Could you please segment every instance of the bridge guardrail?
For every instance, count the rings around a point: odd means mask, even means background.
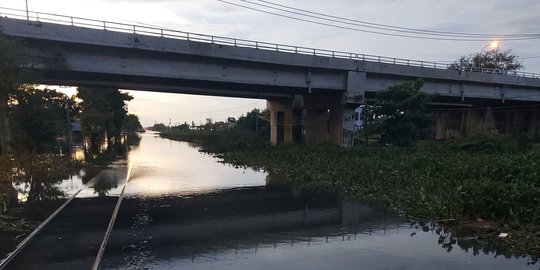
[[[217,36],[146,26],[90,19],[78,17],[39,12],[7,8],[0,7],[0,17],[4,17],[20,19],[31,21],[44,22],[110,31],[121,32],[160,37],[210,43],[214,44],[230,46],[251,48],[281,52],[310,55],[372,62],[438,69],[451,69],[451,65],[446,63],[407,59],[364,54],[313,48],[281,44]],[[474,67],[467,68],[459,68],[463,71],[531,78],[540,78],[540,74],[517,71],[511,71]]]

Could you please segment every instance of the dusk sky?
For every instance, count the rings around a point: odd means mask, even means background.
[[[337,28],[309,23],[250,10],[215,0],[49,0],[45,1],[28,0],[29,10],[133,24],[144,24],[185,31],[302,46],[429,61],[451,62],[460,56],[480,51],[489,41],[465,41],[431,40],[387,36]],[[440,31],[474,33],[488,33],[494,36],[514,34],[537,34],[536,38],[501,42],[501,50],[509,49],[522,60],[526,71],[540,73],[540,29],[540,0],[515,0],[511,1],[495,0],[455,0],[451,1],[417,0],[400,1],[396,0],[335,0],[331,1],[313,0],[275,0],[271,2],[330,15],[387,25]],[[168,123],[170,118],[173,124],[187,122],[204,122],[207,116],[217,121],[223,121],[229,116],[238,116],[255,107],[264,108],[266,104],[265,100],[242,99],[202,96],[163,94],[129,91],[136,98],[128,104],[130,112],[139,115],[144,126],[159,122]],[[25,0],[2,0],[1,7],[25,9]],[[247,1],[226,0],[231,3],[242,5],[250,5]]]

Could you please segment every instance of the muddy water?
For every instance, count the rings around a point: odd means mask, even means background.
[[[102,269],[347,269],[538,269],[538,266],[528,265],[526,258],[507,258],[498,251],[484,251],[464,242],[456,242],[450,235],[433,226],[422,226],[404,221],[383,207],[347,201],[338,196],[305,194],[293,188],[281,185],[279,180],[249,169],[237,169],[220,163],[215,159],[198,152],[198,148],[189,144],[160,138],[155,134],[148,133],[143,135],[140,145],[129,153],[131,176],[125,190],[125,198],[120,209],[102,264]]]

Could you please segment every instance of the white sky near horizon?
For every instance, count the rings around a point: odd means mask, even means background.
[[[29,10],[133,24],[147,24],[184,31],[302,46],[428,61],[452,61],[460,56],[480,51],[488,42],[482,41],[469,42],[424,40],[384,36],[316,25],[239,8],[213,0],[28,0]],[[273,2],[332,15],[377,23],[441,31],[506,34],[540,33],[540,1],[534,0],[455,0],[451,1],[421,0],[331,0],[270,0]],[[210,117],[217,121],[223,121],[229,116],[237,117],[256,107],[265,108],[266,102],[261,100],[157,93],[153,92],[129,91],[135,97],[129,104],[129,111],[138,115],[145,126],[158,122],[174,124],[193,121],[197,124]],[[540,38],[524,41],[505,41],[501,43],[501,50],[512,49],[512,53],[523,58],[532,57],[524,60],[525,71],[540,73]],[[25,9],[25,0],[1,0],[0,7]],[[73,91],[66,88],[60,88],[65,92]]]

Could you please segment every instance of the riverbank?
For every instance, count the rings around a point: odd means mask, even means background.
[[[282,176],[293,184],[308,190],[319,192],[341,192],[353,198],[383,201],[406,217],[418,220],[434,221],[445,226],[480,239],[490,238],[502,242],[513,255],[529,255],[536,259],[540,254],[540,147],[526,147],[518,141],[501,137],[453,142],[431,142],[409,147],[378,146],[358,147],[348,149],[327,145],[287,145],[278,147],[260,146],[240,149],[217,147],[207,143],[205,149],[229,164],[260,169]]]

